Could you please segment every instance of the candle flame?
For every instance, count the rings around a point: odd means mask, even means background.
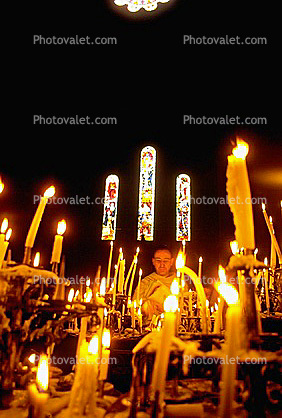
[[[66,230],[66,222],[63,218],[63,220],[59,221],[57,227],[57,234],[59,235],[63,235]]]
[[[4,182],[3,184],[1,177],[0,180],[0,194],[1,194],[4,188]]]
[[[225,270],[220,264],[218,270],[218,275],[220,279],[221,283],[225,283],[226,281],[226,277]]]
[[[241,139],[237,138],[237,143],[236,147],[232,150],[232,153],[236,158],[245,160],[249,150],[249,146],[246,142]]]
[[[264,264],[267,265],[268,265],[268,259],[266,256],[264,259]]]
[[[138,255],[140,251],[140,248],[138,246],[136,250],[136,255]]]
[[[216,302],[214,305],[215,312],[217,309],[218,311],[218,306]]]
[[[234,286],[229,283],[225,282],[226,283],[220,283],[216,282],[215,285],[216,289],[218,292],[225,300],[228,305],[235,305],[239,303],[239,296],[238,292]]]
[[[199,258],[199,263],[202,263],[203,261],[203,257],[201,255]]]
[[[99,348],[99,339],[97,335],[94,335],[91,340],[88,347],[88,353],[91,354],[98,354]]]
[[[272,223],[273,222],[272,217],[273,216],[269,216],[269,222]]]
[[[139,271],[139,275],[141,278],[142,274],[142,269],[140,267]]]
[[[1,232],[3,235],[6,231],[8,227],[8,219],[6,218],[4,218],[2,222],[1,228]]]
[[[5,240],[8,241],[9,241],[10,238],[12,233],[12,228],[9,228],[7,232],[6,233]]]
[[[33,364],[35,364],[36,359],[36,355],[37,354],[33,353],[28,357],[28,361]]]
[[[265,203],[262,203],[262,210],[265,211],[266,207]]]
[[[107,278],[103,277],[100,284],[100,296],[105,296],[106,292],[106,279]]]
[[[179,293],[179,284],[177,279],[174,279],[171,284],[170,289],[171,294],[174,295],[178,295]]]
[[[73,301],[74,295],[74,290],[75,289],[71,288],[68,294],[68,302],[72,303],[71,302]]]
[[[90,289],[88,290],[87,291],[84,296],[85,302],[89,303],[90,301],[91,303],[92,295],[92,290]]]
[[[176,295],[171,295],[167,297],[164,302],[164,311],[167,312],[176,312],[178,308],[178,299]]]
[[[40,252],[36,252],[33,263],[34,267],[38,267],[40,262]]]
[[[230,247],[233,255],[235,255],[239,253],[239,249],[238,242],[235,240],[230,242]]]
[[[185,257],[184,255],[180,250],[176,259],[176,269],[178,270],[184,267],[185,263]]]
[[[47,355],[43,354],[40,357],[37,371],[36,380],[38,386],[40,391],[48,391],[49,375],[48,359]]]
[[[103,348],[108,348],[110,347],[111,337],[110,330],[105,328],[103,331],[102,336],[102,344]]]
[[[44,197],[49,198],[53,197],[55,193],[55,187],[53,186],[51,186],[45,191],[44,196]]]

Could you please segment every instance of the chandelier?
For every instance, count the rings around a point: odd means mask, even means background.
[[[127,7],[128,11],[133,12],[137,12],[141,9],[143,8],[147,11],[152,11],[156,9],[158,5],[158,3],[166,3],[170,1],[171,0],[114,0],[114,3],[119,6],[122,6],[127,5]]]

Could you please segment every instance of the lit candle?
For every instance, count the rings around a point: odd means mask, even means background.
[[[52,253],[51,260],[51,264],[56,263],[60,263],[62,249],[63,235],[66,229],[66,224],[65,220],[60,220],[62,221],[58,222],[57,229],[57,233],[55,236]]]
[[[3,184],[2,180],[0,176],[0,194],[3,192],[4,188],[4,182]]]
[[[198,272],[198,277],[201,278],[202,276],[202,269],[203,257],[201,256],[199,257]]]
[[[108,263],[107,278],[106,288],[108,289],[110,286],[111,267],[113,251],[113,241],[111,241],[110,244],[110,250]]]
[[[138,256],[139,251],[140,251],[139,247],[137,247],[136,252],[136,253],[133,258],[132,262],[127,275],[126,278],[124,285],[124,294],[128,293],[127,292],[127,290],[128,282],[129,282],[132,270],[136,262],[136,260]]]
[[[135,259],[135,261],[133,269],[132,274],[130,281],[129,289],[128,293],[128,297],[131,299],[132,294],[133,286],[135,275],[137,265],[138,261],[138,258],[136,254]]]
[[[8,226],[8,219],[6,218],[4,218],[1,225],[0,242],[0,251],[3,246],[4,248],[5,236]]]
[[[36,252],[34,259],[33,264],[34,267],[38,267],[40,263],[40,252]]]
[[[31,383],[28,387],[28,394],[29,400],[31,404],[31,414],[30,414],[32,418],[41,418],[45,417],[45,405],[49,397],[48,391],[49,377],[48,357],[45,355],[41,355],[39,361],[36,378],[36,383]]]
[[[272,237],[271,239],[271,248],[270,263],[270,267],[273,269],[275,269],[276,265],[276,252],[274,243]],[[272,218],[273,217],[269,216],[270,225],[272,229],[273,234],[275,234]]]
[[[6,231],[5,240],[0,247],[0,269],[2,265],[4,260],[9,243],[9,240],[11,236],[12,232],[12,228],[9,228],[7,232]]]
[[[271,227],[271,224],[267,214],[265,204],[263,203],[262,205],[262,209],[266,224],[268,228],[271,238],[271,240],[275,248],[276,252],[277,253],[280,266],[282,265],[282,256],[281,251],[279,246],[275,235],[273,231],[273,224]]]
[[[214,327],[214,333],[219,334],[217,333],[221,333],[222,323],[222,316],[224,304],[224,299],[221,295],[219,298],[219,300],[218,309],[215,320]],[[226,283],[226,280],[225,269],[220,265],[218,269],[218,274],[220,281],[220,283]]]
[[[49,198],[53,197],[55,193],[55,188],[56,187],[52,186],[46,190],[43,197],[42,197],[38,206],[32,222],[26,239],[25,246],[25,247],[29,248],[33,248],[34,243],[35,239],[44,211],[44,210]]]
[[[107,379],[109,360],[110,350],[110,346],[111,338],[110,331],[109,329],[105,329],[103,330],[102,339],[102,357],[100,361],[100,367],[99,380],[105,381]]]
[[[118,281],[118,293],[122,293],[123,291],[124,279],[125,263],[125,259],[122,259],[120,262],[119,276]]]
[[[248,144],[237,137],[237,145],[232,151],[232,155],[228,156],[228,164],[226,176],[227,176],[227,183],[228,203],[233,214],[235,227],[235,236],[239,246],[239,248],[254,249],[255,247],[254,232],[253,213],[252,208],[250,187],[247,169],[246,158],[249,148]]]
[[[172,338],[175,334],[176,316],[176,312],[178,308],[178,299],[176,295],[170,295],[165,299],[164,304],[164,319],[160,344],[158,345],[154,365],[152,379],[152,392],[156,399],[157,391],[159,394],[159,405],[161,406],[163,403],[165,387],[166,378],[168,367],[170,355],[171,342]]]
[[[140,290],[141,282],[142,274],[142,270],[140,267],[139,271],[139,275],[137,289],[137,302],[139,306],[140,304]]]
[[[268,268],[264,269],[263,268],[264,283],[264,287],[265,295],[266,305],[267,313],[269,316],[270,308],[269,293],[268,288],[269,284],[268,283],[268,278],[269,274]],[[268,265],[268,261],[267,256],[264,260],[264,264],[267,266]]]
[[[100,287],[100,292],[99,290],[100,296],[105,297],[106,291],[106,279],[104,276],[101,280]]]
[[[241,307],[239,303],[239,296],[237,291],[230,283],[216,283],[216,289],[226,301],[228,305],[226,316],[225,349],[226,360],[223,365],[222,372],[222,390],[220,398],[219,412],[219,416],[224,418],[233,416],[233,404],[235,389],[235,384],[237,369],[236,359],[241,346],[240,342],[241,324]]]

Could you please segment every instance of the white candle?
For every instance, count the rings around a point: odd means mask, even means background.
[[[271,237],[271,240],[274,246],[277,253],[280,266],[282,265],[282,256],[281,251],[279,246],[275,235],[273,232],[273,225],[272,227],[266,211],[265,205],[263,202],[262,207],[262,209],[265,220],[266,223]]]
[[[120,262],[119,276],[118,281],[118,293],[122,293],[123,291],[124,278],[125,264],[125,259],[122,259]]]
[[[274,243],[272,237],[271,238],[271,244],[270,267],[273,269],[275,269],[276,265],[276,252]],[[275,234],[272,218],[273,217],[269,216],[270,225],[272,229],[273,235]]]
[[[46,190],[43,197],[42,197],[38,206],[32,222],[26,239],[25,246],[29,248],[33,248],[34,243],[35,239],[44,211],[44,210],[49,198],[53,197],[55,193],[55,189],[54,186],[52,186]]]
[[[65,220],[60,220],[62,221],[58,222],[57,230],[57,234],[55,236],[53,247],[51,260],[51,264],[56,263],[60,263],[62,249],[63,235],[66,229],[66,224]]]
[[[49,375],[48,359],[46,355],[41,355],[39,361],[36,378],[36,383],[31,383],[28,387],[28,394],[29,400],[31,404],[31,414],[32,418],[41,418],[45,417],[45,405],[49,397],[48,391]]]
[[[201,278],[202,276],[202,266],[203,260],[202,256],[199,257],[198,272],[198,277]]]
[[[1,228],[0,239],[0,251],[4,251],[4,250],[5,244],[4,246],[5,238],[5,234],[8,227],[8,219],[6,218],[4,218],[2,222]]]
[[[112,260],[113,248],[113,241],[111,241],[110,244],[110,250],[108,263],[107,278],[106,288],[108,289],[110,287],[110,283],[111,267]]]
[[[228,156],[228,164],[226,176],[227,176],[227,183],[228,203],[234,218],[235,232],[236,239],[240,248],[255,249],[253,214],[252,208],[250,187],[246,162],[246,158],[249,148],[247,143],[242,140],[237,138],[237,146],[232,151],[232,155]]]
[[[9,243],[9,240],[11,236],[12,230],[10,227],[7,232],[5,237],[5,241],[0,245],[0,269],[2,265],[6,254]]]
[[[104,329],[102,336],[102,356],[100,360],[100,367],[99,380],[103,381],[107,379],[109,360],[110,352],[110,344],[111,338],[109,329]]]
[[[222,391],[220,396],[219,415],[220,417],[225,418],[232,417],[234,396],[235,392],[235,383],[237,371],[237,358],[241,345],[241,322],[241,307],[239,303],[239,296],[237,291],[230,283],[220,283],[216,285],[216,289],[226,301],[228,305],[226,316],[225,347],[225,361],[222,370]]]
[[[132,294],[133,286],[135,275],[138,259],[136,256],[135,261],[135,262],[132,273],[132,278],[131,276],[130,282],[128,294],[128,297],[131,299]]]
[[[141,282],[142,274],[142,270],[140,267],[139,271],[139,275],[137,289],[137,302],[139,306],[140,303],[140,290]]]
[[[159,405],[162,405],[164,397],[166,377],[167,373],[170,355],[171,341],[172,338],[175,334],[176,312],[178,308],[178,299],[176,295],[171,295],[166,298],[164,305],[164,321],[162,331],[161,340],[159,345],[157,349],[153,371],[152,380],[152,390],[153,396],[156,396],[156,392],[159,391]]]
[[[137,246],[136,253],[133,258],[132,262],[127,275],[126,278],[124,285],[124,294],[128,293],[127,292],[127,290],[128,282],[129,282],[132,270],[137,261],[137,258],[140,250]]]

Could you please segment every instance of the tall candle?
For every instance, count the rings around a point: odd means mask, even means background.
[[[140,303],[140,290],[141,282],[142,274],[142,270],[140,267],[139,271],[139,275],[137,289],[137,302],[139,306]]]
[[[8,227],[8,219],[6,218],[4,218],[1,225],[0,242],[0,251],[4,251],[5,244],[4,246],[5,239],[5,235]]]
[[[222,319],[223,309],[225,301],[223,297],[220,294],[219,299],[218,310],[216,316],[214,326],[214,333],[219,334],[217,333],[221,333],[222,325]],[[226,283],[226,278],[225,269],[220,265],[218,269],[218,274],[220,281],[220,283]]]
[[[126,278],[124,285],[124,292],[126,295],[127,291],[128,283],[130,279],[131,273],[136,262],[136,260],[138,256],[140,250],[137,246],[136,253],[134,256],[128,272]]]
[[[107,278],[106,288],[108,289],[110,287],[110,283],[111,267],[113,251],[113,241],[111,241],[110,244],[110,250],[108,263]]]
[[[122,259],[120,262],[119,276],[118,281],[118,293],[122,293],[123,291],[124,279],[125,263],[125,259]]]
[[[102,356],[100,362],[100,367],[99,380],[105,381],[107,379],[109,360],[110,350],[110,346],[111,338],[110,331],[109,329],[105,329],[103,330],[102,339]]]
[[[270,267],[273,269],[275,269],[276,265],[276,252],[274,243],[272,237],[271,239],[271,245],[270,262]],[[273,234],[275,234],[272,218],[270,215],[269,219]]]
[[[262,207],[262,209],[265,220],[266,223],[271,237],[271,240],[274,246],[277,253],[280,266],[282,266],[282,256],[281,251],[279,246],[275,235],[273,232],[273,226],[271,226],[271,224],[267,214],[265,205],[263,202]]]
[[[135,263],[133,268],[132,275],[130,281],[129,289],[128,293],[128,297],[131,299],[132,294],[133,286],[135,275],[138,259],[136,256]]]
[[[232,151],[232,155],[228,156],[227,179],[227,185],[226,183],[228,198],[228,203],[234,218],[235,234],[236,239],[240,248],[255,249],[255,247],[253,213],[252,208],[250,187],[246,162],[246,158],[249,149],[248,144],[237,137],[237,146]]]
[[[199,257],[198,272],[198,277],[201,278],[202,276],[202,266],[203,260],[202,256]]]
[[[26,239],[25,246],[25,247],[29,248],[33,248],[34,243],[37,232],[47,203],[49,198],[53,197],[55,193],[55,188],[56,187],[52,186],[46,190],[43,197],[42,197],[38,206],[32,222]]]
[[[62,221],[58,222],[57,230],[57,234],[55,236],[52,253],[51,260],[51,264],[56,263],[60,263],[62,249],[63,235],[66,229],[66,224],[65,220],[60,220]]]
[[[12,230],[10,227],[7,232],[5,237],[5,241],[0,246],[0,269],[2,265],[6,254],[9,243],[9,240],[11,236]]]
[[[171,343],[172,338],[175,334],[176,314],[175,314],[178,308],[178,299],[176,295],[170,295],[165,299],[164,306],[164,319],[160,344],[158,345],[154,365],[152,379],[152,392],[156,400],[156,393],[159,392],[159,405],[162,405],[164,397],[166,377],[167,373],[170,355]]]

